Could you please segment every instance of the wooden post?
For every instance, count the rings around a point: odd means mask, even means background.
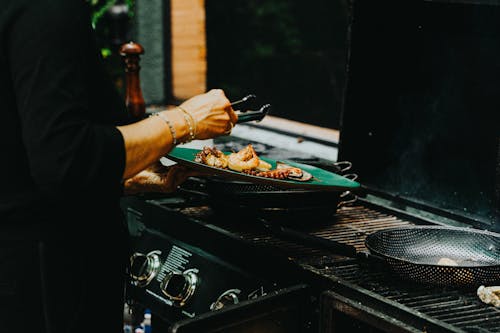
[[[206,91],[206,74],[207,70],[206,55],[206,37],[205,14],[205,0],[170,0],[171,23],[172,87],[172,93],[174,98],[180,100],[186,99],[196,94],[203,93]]]

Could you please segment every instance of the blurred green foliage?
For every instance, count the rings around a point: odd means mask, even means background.
[[[120,1],[118,0],[89,0],[91,8],[91,14],[92,26],[96,29],[97,24],[105,15],[108,10],[114,5]],[[129,9],[128,13],[130,17],[133,17],[135,0],[123,0]]]
[[[91,21],[95,34],[97,43],[106,68],[118,91],[123,94],[124,92],[124,72],[122,60],[118,52],[119,45],[128,38],[128,34],[135,10],[135,0],[88,0],[91,12]],[[118,14],[112,15],[111,10],[114,5],[124,5],[125,11]]]

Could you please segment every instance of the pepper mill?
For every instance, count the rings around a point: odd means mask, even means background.
[[[140,61],[140,55],[144,54],[144,48],[139,44],[131,41],[122,45],[119,51],[124,60],[126,76],[126,97],[125,101],[130,115],[134,122],[143,119],[145,115],[145,102],[142,93],[139,74],[140,70],[139,59]]]

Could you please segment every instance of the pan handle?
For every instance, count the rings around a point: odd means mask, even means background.
[[[330,251],[335,254],[342,255],[351,258],[360,260],[363,263],[385,267],[389,266],[388,262],[381,256],[365,251],[360,251],[358,252],[354,246],[342,243],[310,234],[306,232],[297,231],[283,226],[278,226],[272,225],[261,219],[265,227],[278,237],[282,237],[290,240],[302,245],[310,246],[315,248],[319,248]]]
[[[349,199],[344,200],[340,201],[337,205],[337,208],[356,202],[358,200],[358,196],[350,191],[345,191],[340,194],[340,198],[343,199],[348,197],[352,197]],[[350,173],[342,176],[351,180],[356,180],[358,177],[358,175],[354,173]]]
[[[358,178],[358,174],[352,173],[347,174],[343,175],[343,177],[347,178],[354,181],[355,180]]]
[[[340,198],[342,199],[346,198],[350,196],[352,198],[350,199],[338,201],[340,202],[337,204],[337,208],[340,208],[346,205],[354,203],[358,200],[358,196],[350,191],[345,191],[340,194]]]
[[[381,256],[371,253],[368,251],[360,251],[356,253],[357,260],[358,259],[362,262],[367,264],[381,266],[386,268],[390,268],[390,264],[388,263],[386,259]]]
[[[340,168],[338,172],[338,173],[342,173],[341,174],[351,169],[352,165],[353,164],[349,161],[341,161],[333,163],[334,166]],[[343,166],[345,167],[342,167]]]
[[[298,231],[285,227],[272,225],[264,221],[263,221],[266,228],[276,235],[276,236],[286,238],[297,243],[314,247],[320,248],[331,251],[337,254],[342,255],[353,258],[356,258],[356,251],[355,247],[350,245],[341,243],[336,241],[323,238],[304,232]]]

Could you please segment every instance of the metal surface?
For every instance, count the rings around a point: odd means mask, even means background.
[[[168,273],[162,281],[160,285],[160,289],[165,296],[172,302],[173,306],[178,307],[183,307],[191,298],[194,294],[196,290],[199,280],[197,274],[199,273],[197,269],[192,268],[184,271],[185,272],[180,272],[172,271]],[[177,284],[172,288],[169,284]],[[178,281],[173,281],[177,279],[181,280],[180,285]]]
[[[441,285],[468,286],[476,286],[500,282],[500,235],[485,231],[468,228],[458,228],[435,226],[411,226],[413,227],[396,228],[379,231],[368,236],[365,243],[370,252],[385,259],[393,271],[402,277],[420,282]]]
[[[160,269],[160,265],[161,265],[159,257],[162,251],[152,251],[147,254],[140,253],[136,252],[130,258],[130,263],[129,274],[132,280],[133,284],[139,287],[144,287],[148,285],[157,275]]]
[[[424,283],[448,286],[477,287],[484,284],[495,284],[500,282],[500,235],[494,233],[466,228],[457,228],[438,226],[415,226],[382,230],[375,232],[366,238],[366,245],[370,252],[359,252],[352,246],[281,226],[277,227],[269,226],[269,230],[278,236],[319,248],[326,249],[334,253],[362,260],[374,265],[375,269],[390,269],[402,278]]]
[[[179,200],[165,198],[155,201],[158,212],[163,211],[165,215],[155,217],[151,222],[155,221],[154,227],[188,234],[191,240],[197,245],[238,261],[242,265],[254,265],[264,271],[275,269],[286,261],[288,265],[297,267],[302,272],[307,272],[307,282],[314,288],[330,289],[348,299],[354,304],[362,304],[362,310],[356,312],[352,320],[360,320],[369,313],[377,312],[391,324],[396,317],[406,326],[424,328],[429,332],[500,332],[500,311],[481,302],[473,291],[461,288],[436,286],[408,282],[387,270],[378,269],[358,260],[340,256],[329,250],[279,237],[269,231],[264,224],[252,219],[246,219],[246,215],[238,215],[238,223],[234,223],[236,219],[224,219],[206,203],[205,199]],[[358,252],[367,251],[365,244],[366,236],[388,228],[409,226],[419,222],[358,202],[356,205],[339,208],[335,215],[327,219],[313,215],[295,229],[304,233],[354,246]],[[286,273],[287,277],[300,276],[298,271],[295,275]],[[179,220],[176,213],[185,218]],[[172,223],[177,219],[179,223]]]
[[[344,282],[337,287],[334,292],[341,294],[353,303],[362,304],[366,307],[372,308],[387,315],[397,316],[399,320],[410,324],[414,327],[419,327],[421,332],[425,326],[428,332],[500,332],[500,309],[486,305],[479,300],[474,290],[466,290],[455,288],[416,284],[411,282],[393,278],[388,272],[373,270],[370,266],[362,265],[353,261],[340,261],[326,263],[313,269],[319,274],[329,277],[334,277]],[[375,298],[374,302],[367,301],[366,296]],[[359,312],[355,316],[367,315]]]
[[[329,219],[339,207],[354,203],[358,197],[350,191],[330,191],[326,194],[322,191],[303,189],[294,189],[282,188],[266,184],[257,184],[249,182],[230,180],[219,177],[210,177],[205,180],[204,190],[207,194],[212,207],[219,212],[230,214],[237,209],[257,218],[263,218],[270,222],[283,223],[293,223],[298,220],[308,219],[311,214],[320,215]],[[333,172],[352,180],[356,180],[357,174],[342,174],[351,168],[352,164],[346,160],[334,163],[328,163],[327,168]]]
[[[308,190],[278,189],[271,186],[241,182],[209,179],[206,187],[211,207],[222,216],[230,216],[238,211],[256,219],[263,219],[269,223],[276,224],[302,224],[313,216],[319,218],[330,219],[340,207],[356,202],[357,196],[349,191],[330,191],[326,193],[320,191]]]
[[[232,224],[228,223],[223,226],[238,237],[275,253],[280,253],[307,270],[332,281],[334,291],[342,294],[352,303],[364,307],[352,312],[353,320],[360,320],[376,312],[383,314],[381,318],[376,319],[377,325],[395,325],[395,317],[407,327],[418,327],[420,331],[437,332],[500,332],[500,310],[482,303],[475,293],[475,289],[439,286],[426,284],[417,284],[400,278],[389,271],[379,269],[360,261],[334,255],[332,251],[284,239],[268,232],[257,224]],[[359,204],[354,206],[339,209],[332,220],[314,223],[314,217],[307,226],[303,226],[303,231],[327,240],[333,240],[354,246],[360,252],[368,250],[365,245],[365,237],[376,232],[395,227],[405,227],[413,225],[413,222]],[[381,321],[386,319],[387,323]]]

